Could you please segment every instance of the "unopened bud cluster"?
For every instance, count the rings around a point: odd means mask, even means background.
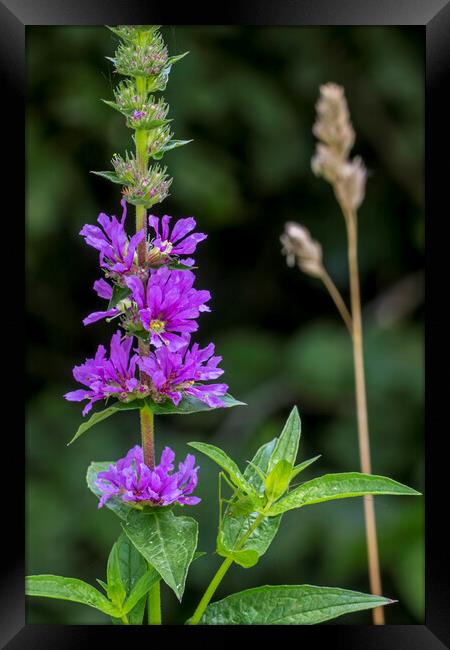
[[[348,157],[355,140],[355,133],[351,124],[349,112],[343,88],[335,83],[328,83],[320,87],[320,96],[316,106],[317,118],[313,128],[313,133],[320,141],[317,145],[315,154],[311,163],[314,174],[323,178],[333,185],[338,200],[345,211],[356,211],[364,199],[367,173],[361,158],[357,157],[352,159]]]
[[[155,76],[159,75],[168,62],[168,51],[160,34],[153,31],[149,33],[144,32],[136,32],[136,37],[128,39],[128,42],[120,44],[116,52],[115,57],[112,59],[117,73],[128,76]],[[144,34],[144,38],[139,41],[139,34]]]
[[[149,208],[165,199],[168,195],[172,180],[166,172],[168,168],[157,165],[148,165],[149,160],[161,160],[166,152],[176,147],[184,145],[186,141],[174,140],[169,124],[171,120],[167,118],[170,106],[161,98],[156,98],[152,93],[165,89],[172,64],[185,55],[169,57],[168,52],[157,26],[119,26],[110,29],[123,40],[118,47],[114,57],[108,57],[113,62],[117,73],[132,77],[119,83],[114,92],[115,101],[106,101],[107,104],[125,116],[127,126],[135,131],[136,145],[138,136],[142,145],[138,160],[135,155],[126,153],[125,157],[115,154],[112,160],[114,172],[95,172],[98,174],[124,186],[122,192],[123,196],[129,203]]]

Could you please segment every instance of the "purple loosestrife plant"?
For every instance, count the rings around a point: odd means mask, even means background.
[[[194,255],[198,244],[206,239],[206,234],[197,231],[194,217],[183,217],[172,224],[170,216],[147,215],[147,211],[167,196],[171,181],[166,168],[151,162],[161,160],[166,152],[188,142],[175,140],[168,126],[168,105],[153,94],[165,88],[172,65],[185,55],[170,56],[156,25],[110,27],[121,41],[112,62],[116,73],[129,77],[117,85],[114,101],[105,102],[125,116],[126,125],[134,131],[135,153],[115,154],[112,161],[114,171],[96,173],[122,186],[122,218],[101,214],[97,225],[85,225],[80,232],[88,245],[99,251],[99,266],[104,275],[93,284],[96,294],[108,303],[105,309],[90,314],[83,321],[86,326],[103,318],[114,319],[118,328],[107,350],[100,344],[94,356],[73,369],[73,377],[82,387],[65,394],[66,400],[84,402],[83,415],[91,414],[76,431],[71,443],[99,422],[126,409],[139,413],[141,445],[136,444],[118,461],[94,462],[88,467],[87,484],[98,500],[98,508],[110,508],[120,519],[122,531],[108,558],[106,582],[99,581],[105,594],[79,579],[50,575],[29,576],[26,581],[27,595],[65,599],[95,607],[118,624],[143,624],[146,609],[148,624],[161,624],[160,585],[164,582],[181,601],[190,564],[197,556],[198,526],[196,520],[175,509],[184,508],[192,512],[201,499],[196,495],[199,467],[191,453],[175,468],[175,454],[167,445],[162,451],[159,464],[155,462],[154,415],[191,413],[242,404],[227,393],[228,385],[215,382],[223,373],[213,343],[202,347],[190,337],[198,331],[200,313],[209,311],[210,292],[195,288]],[[193,442],[189,445],[219,465],[219,526],[215,552],[224,559],[204,593],[188,624],[313,624],[353,611],[377,607],[393,602],[385,598],[342,589],[299,585],[269,586],[247,590],[215,602],[210,602],[224,575],[233,564],[247,569],[258,562],[276,536],[283,513],[322,501],[374,494],[418,494],[413,490],[388,478],[356,473],[330,474],[291,486],[292,481],[318,457],[295,464],[300,438],[300,419],[295,406],[279,436],[261,446],[243,473],[225,452],[209,443]],[[135,230],[128,233],[126,202],[135,206]],[[222,478],[232,492],[229,499],[222,498]]]

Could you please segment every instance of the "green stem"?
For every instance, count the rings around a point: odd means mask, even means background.
[[[148,595],[148,625],[161,625],[162,618],[161,615],[160,583],[158,580],[151,588]]]
[[[231,557],[227,557],[220,566],[207,588],[194,613],[189,622],[190,625],[197,625],[201,619],[205,610],[223,578],[234,561]],[[234,550],[239,550],[257,527],[264,517],[264,513],[260,513],[252,525],[236,546]]]
[[[124,625],[129,625],[129,623],[128,618],[126,614],[123,614],[121,618],[122,621]]]
[[[189,623],[191,625],[197,625],[216,590],[228,570],[233,562],[232,557],[227,557],[220,566],[218,570],[211,581],[197,607]]]

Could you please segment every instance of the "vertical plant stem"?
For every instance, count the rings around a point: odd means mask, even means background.
[[[346,221],[348,238],[348,251],[353,332],[352,338],[355,375],[356,401],[360,463],[362,472],[371,474],[371,462],[367,407],[364,366],[362,321],[358,261],[357,222],[357,214],[352,211],[344,211]],[[381,595],[382,591],[374,503],[372,496],[364,496],[364,509],[370,584],[372,594]],[[383,608],[377,607],[372,610],[374,624],[382,626],[385,622]]]
[[[161,613],[160,586],[160,583],[158,580],[151,588],[148,595],[148,625],[161,625],[162,620]]]
[[[140,409],[140,416],[141,434],[144,462],[150,469],[153,469],[155,465],[154,432],[154,415],[148,406],[145,406]]]
[[[191,625],[197,625],[199,622],[206,608],[219,585],[228,570],[234,561],[231,557],[227,557],[220,566],[207,588],[196,609],[189,623]]]
[[[194,613],[190,620],[189,624],[194,625],[198,624],[202,617],[204,612],[220,583],[233,562],[232,557],[227,557],[220,566],[207,588]],[[239,541],[234,550],[239,550],[261,522],[264,517],[264,514],[260,513],[245,535]]]

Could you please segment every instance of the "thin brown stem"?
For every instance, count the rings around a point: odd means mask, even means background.
[[[353,354],[354,360],[357,416],[359,448],[361,472],[371,474],[371,462],[367,407],[363,350],[363,337],[358,263],[357,218],[355,211],[343,210],[346,221],[348,238],[348,250],[352,319],[353,326],[352,331]],[[372,594],[381,595],[382,591],[374,503],[372,496],[364,496],[364,509],[369,571],[370,586]],[[374,624],[382,626],[385,622],[383,608],[377,607],[372,610]]]
[[[337,308],[349,332],[351,337],[353,333],[353,327],[351,315],[338,289],[324,267],[322,267],[321,275],[319,276],[329,293]]]

